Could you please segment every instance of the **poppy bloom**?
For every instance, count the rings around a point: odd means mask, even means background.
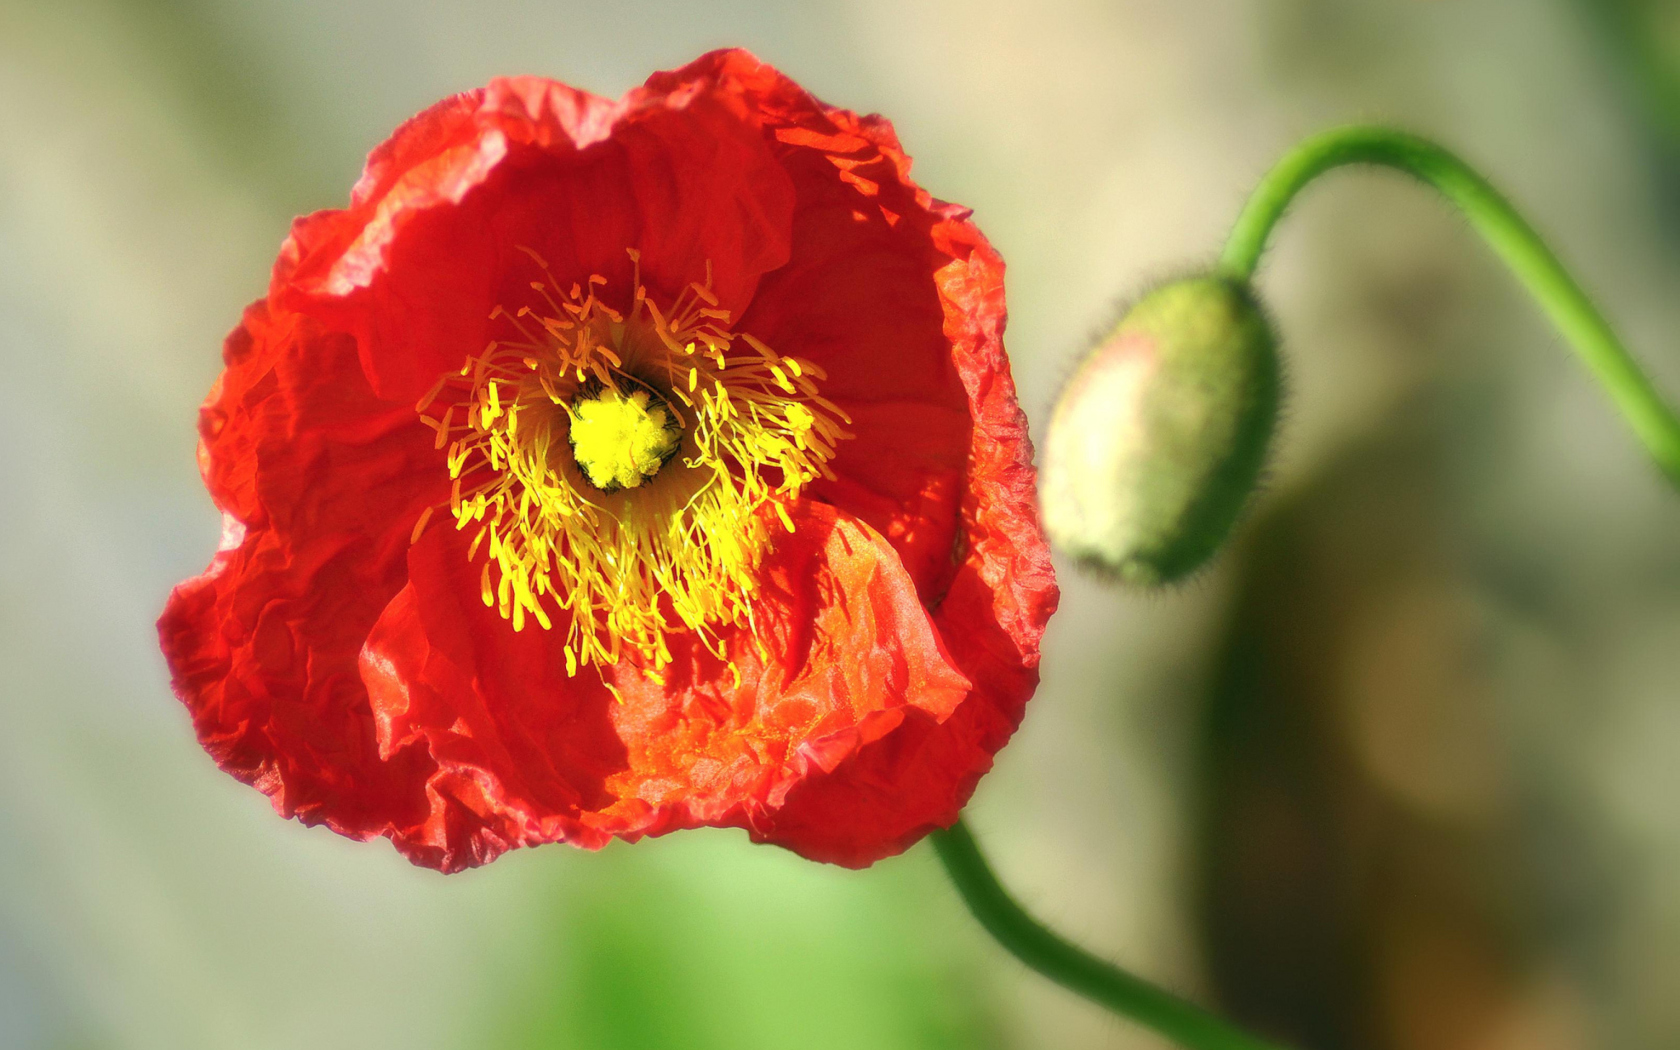
[[[265,792],[280,813],[360,839],[384,834],[413,862],[449,871],[487,862],[511,847],[560,840],[588,847],[695,826],[733,826],[814,859],[862,867],[951,822],[1018,723],[1036,683],[1039,639],[1058,596],[1036,516],[1031,452],[1004,353],[1003,263],[961,209],[920,190],[889,123],[827,106],[744,51],[718,51],[610,102],[544,78],[509,78],[438,103],[373,151],[348,207],[298,219],[282,248],[267,292],[225,342],[225,370],[200,411],[200,468],[225,524],[208,571],[176,587],[159,625],[162,646],[202,744],[224,770]]]

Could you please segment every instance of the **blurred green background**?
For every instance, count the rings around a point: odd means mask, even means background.
[[[1036,426],[1087,336],[1145,283],[1210,259],[1251,182],[1296,137],[1349,118],[1393,120],[1457,146],[1531,213],[1671,393],[1680,383],[1680,2],[1540,0],[858,0],[800,3],[0,0],[0,836],[0,1046],[8,1049],[1151,1047],[1158,1041],[1040,981],[978,935],[924,846],[862,874],[817,866],[728,832],[697,832],[592,854],[549,846],[449,879],[410,867],[391,850],[277,820],[262,797],[214,770],[169,692],[152,625],[170,585],[204,567],[219,531],[193,463],[195,409],[219,369],[219,341],[265,278],[292,215],[344,202],[366,151],[415,110],[499,73],[541,72],[610,96],[716,45],[751,47],[831,103],[890,116],[932,193],[968,204],[1009,263],[1010,353]],[[1680,1046],[1680,511],[1600,395],[1459,220],[1395,177],[1344,174],[1308,195],[1260,277],[1289,352],[1292,399],[1268,490],[1232,553],[1190,587],[1129,597],[1070,574],[1028,720],[968,812],[1007,881],[1043,918],[1125,964],[1303,1046],[1451,1050]]]

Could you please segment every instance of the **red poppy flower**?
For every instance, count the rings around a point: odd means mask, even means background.
[[[521,845],[562,840],[589,847],[701,825],[732,826],[815,859],[862,867],[951,822],[1014,729],[1036,683],[1039,639],[1058,596],[1035,511],[1030,449],[1003,349],[1003,263],[962,210],[920,190],[889,123],[826,106],[747,52],[725,50],[659,75],[615,103],[538,77],[505,79],[432,106],[374,151],[346,209],[300,218],[281,250],[266,298],[252,305],[225,345],[226,368],[200,411],[200,467],[225,524],[209,570],[175,589],[159,625],[162,646],[202,743],[224,770],[268,794],[278,812],[361,839],[385,834],[414,862],[452,872]]]

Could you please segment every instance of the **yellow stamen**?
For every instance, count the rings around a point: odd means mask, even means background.
[[[655,681],[672,658],[666,635],[688,631],[720,658],[724,628],[751,625],[758,566],[776,531],[795,528],[787,507],[828,468],[844,414],[816,395],[817,366],[778,354],[750,335],[733,332],[708,285],[692,284],[663,310],[649,298],[636,273],[630,309],[621,313],[597,298],[607,282],[598,275],[564,295],[541,259],[528,251],[548,280],[531,284],[543,307],[491,313],[514,330],[443,378],[419,405],[454,480],[447,506],[459,530],[480,522],[467,557],[476,558],[487,536],[480,596],[518,631],[530,616],[545,630],[559,623],[568,675],[585,666],[608,667],[627,657]],[[738,338],[752,351],[726,356]]]

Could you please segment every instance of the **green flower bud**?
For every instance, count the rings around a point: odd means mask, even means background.
[[[1068,555],[1132,584],[1153,585],[1179,580],[1203,565],[1225,540],[1258,481],[1275,423],[1280,392],[1280,369],[1273,332],[1245,281],[1211,274],[1177,281],[1153,290],[1127,312],[1112,333],[1087,355],[1063,390],[1054,409],[1043,454],[1041,482],[1042,517],[1053,544]]]

